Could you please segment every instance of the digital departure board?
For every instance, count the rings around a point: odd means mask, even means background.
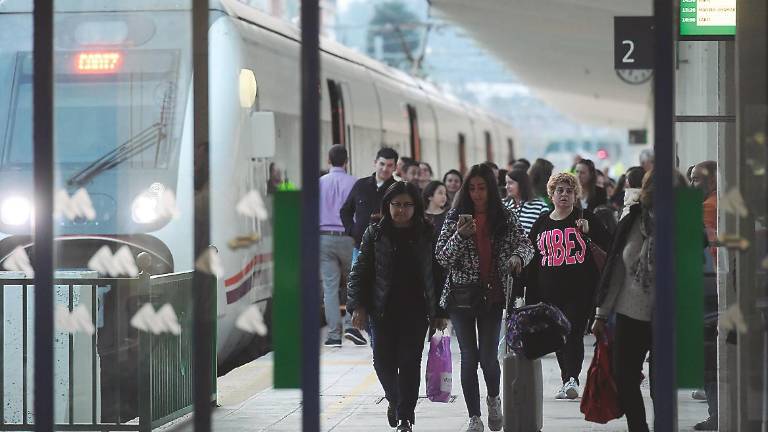
[[[680,0],[680,34],[681,38],[712,38],[716,39],[734,37],[736,29],[736,0]]]

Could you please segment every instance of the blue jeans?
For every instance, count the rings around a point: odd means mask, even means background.
[[[340,236],[320,235],[320,269],[324,295],[324,304],[326,320],[328,324],[328,339],[340,339],[345,328],[351,328],[351,314],[345,314],[343,321],[340,312],[339,288],[342,275],[350,274],[351,254],[355,241],[349,236]]]
[[[481,416],[479,384],[477,371],[478,365],[482,368],[488,395],[494,397],[500,395],[500,383],[501,371],[498,359],[498,348],[502,319],[502,304],[492,306],[490,310],[476,314],[470,313],[451,313],[450,316],[454,331],[459,343],[461,354],[461,381],[465,400],[470,418],[471,416]]]

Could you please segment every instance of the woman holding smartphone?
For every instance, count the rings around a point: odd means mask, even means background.
[[[501,430],[503,422],[500,394],[500,369],[497,354],[505,297],[503,281],[510,272],[517,273],[529,262],[534,252],[530,242],[521,229],[513,213],[503,206],[495,177],[491,169],[484,165],[475,165],[470,170],[461,188],[453,209],[448,213],[436,246],[436,260],[448,271],[440,305],[449,312],[461,352],[461,382],[470,420],[467,432],[480,432],[484,430],[481,414],[477,367],[482,367],[488,393],[487,399],[489,428],[493,431]]]

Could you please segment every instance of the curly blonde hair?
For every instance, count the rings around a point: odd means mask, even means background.
[[[547,183],[547,191],[550,198],[554,198],[554,192],[558,184],[564,184],[569,187],[571,187],[574,191],[576,199],[580,199],[582,194],[582,189],[578,180],[574,175],[566,172],[562,172],[564,173],[553,174],[549,179]]]

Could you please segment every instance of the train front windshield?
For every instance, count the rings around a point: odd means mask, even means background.
[[[182,111],[179,106],[179,51],[167,50],[110,50],[55,52],[55,135],[56,159],[63,169],[86,166],[105,156],[120,156],[117,164],[122,168],[167,168],[176,139],[173,134],[179,134]],[[3,135],[2,167],[29,165],[33,160],[32,90],[33,86],[33,65],[31,52],[18,52],[16,56],[10,99],[10,120]]]

